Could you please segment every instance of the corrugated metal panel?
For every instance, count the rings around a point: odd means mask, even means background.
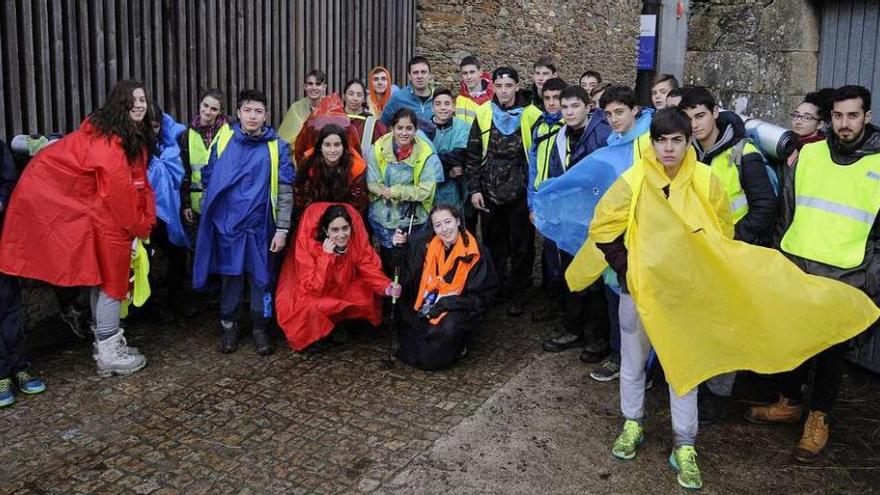
[[[160,0],[6,0],[0,20],[0,94],[0,136],[7,140],[16,133],[71,131],[104,100],[115,81],[126,78],[143,79],[151,96],[168,112],[183,121],[196,109],[198,93],[215,86],[225,91],[231,106],[238,91],[255,86],[268,95],[272,119],[277,124],[292,101],[302,96],[304,74],[315,67],[328,73],[329,90],[340,90],[346,80],[353,77],[365,79],[371,67],[382,64],[390,69],[399,85],[405,81],[405,64],[415,51],[415,0]]]
[[[820,46],[818,87],[837,87],[848,84],[858,84],[867,87],[875,97],[880,97],[880,3],[875,0],[843,0],[834,2],[823,2]],[[880,123],[880,111],[873,113],[873,123]]]

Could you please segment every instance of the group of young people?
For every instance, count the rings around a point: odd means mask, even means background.
[[[805,360],[817,354],[816,381],[796,459],[808,462],[818,458],[828,441],[828,415],[839,391],[846,341],[869,327],[877,317],[874,251],[880,183],[880,134],[870,123],[871,93],[856,85],[810,94],[791,116],[800,137],[796,154],[776,165],[747,137],[743,120],[702,87],[680,87],[673,76],[659,74],[651,90],[652,108],[640,106],[632,87],[603,83],[599,72],[585,71],[575,85],[562,80],[551,57],[536,60],[528,88],[512,66],[485,71],[476,56],[461,59],[458,94],[433,84],[429,60],[418,55],[407,64],[408,85],[397,89],[387,68],[375,67],[366,82],[350,79],[338,94],[328,94],[324,72],[307,73],[304,98],[293,103],[275,131],[263,92],[247,89],[238,95],[234,119],[225,116],[225,94],[215,89],[201,94],[198,111],[185,126],[160,110],[141,83],[122,80],[79,129],[36,154],[10,195],[14,172],[4,161],[5,189],[0,189],[0,297],[3,301],[0,406],[14,403],[14,392],[39,393],[46,385],[29,374],[23,354],[19,276],[65,287],[90,287],[97,370],[103,376],[132,374],[147,365],[144,355],[126,342],[119,320],[130,300],[138,305],[147,286],[143,243],[149,239],[166,257],[168,305],[193,297],[183,277],[190,263],[194,290],[219,288],[220,352],[235,352],[240,340],[239,310],[246,299],[255,349],[263,356],[274,351],[269,326],[274,317],[294,351],[319,350],[359,326],[379,326],[387,309],[397,310],[398,359],[429,371],[449,367],[466,354],[468,341],[488,307],[506,300],[509,317],[523,316],[536,253],[536,231],[542,235],[541,279],[551,302],[532,311],[532,321],[560,320],[557,334],[542,344],[549,353],[582,346],[581,361],[599,364],[590,376],[603,383],[619,378],[623,428],[612,449],[613,456],[631,460],[644,439],[644,398],[656,360],[669,380],[674,446],[669,459],[683,488],[703,486],[694,448],[699,422],[725,414],[738,370],[782,372],[779,401],[748,410],[747,420],[766,423],[799,422],[805,405],[799,400]],[[743,294],[751,284],[756,295],[784,291],[775,303]],[[796,305],[802,313],[783,324],[776,319]],[[733,350],[758,334],[767,343]],[[739,320],[725,313],[755,311]]]

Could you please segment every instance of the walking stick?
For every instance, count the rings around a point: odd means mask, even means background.
[[[396,307],[398,297],[392,297],[391,309],[389,317],[389,334],[387,352],[386,358],[382,362],[385,368],[389,368],[393,367],[395,361],[394,356],[394,346],[393,342],[395,333]],[[393,283],[399,285],[400,265],[399,256],[397,262],[395,263]],[[411,233],[414,220],[415,211],[414,210],[410,213],[409,220],[409,224],[407,232],[407,238]]]

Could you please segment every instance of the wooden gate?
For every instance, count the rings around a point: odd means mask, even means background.
[[[315,67],[328,73],[329,90],[339,90],[349,77],[365,79],[371,67],[383,64],[391,70],[399,84],[403,82],[406,62],[415,48],[415,0],[7,0],[0,11],[0,55],[3,69],[0,75],[0,135],[6,139],[17,133],[69,132],[77,127],[83,118],[100,105],[116,80],[132,78],[144,81],[152,97],[177,120],[186,121],[196,110],[198,95],[206,88],[217,87],[226,92],[228,106],[234,105],[235,95],[244,88],[256,88],[267,92],[272,119],[277,125],[290,102],[301,97],[304,74]]]

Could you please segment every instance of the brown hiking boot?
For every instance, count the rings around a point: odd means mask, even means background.
[[[779,400],[775,403],[763,406],[750,407],[743,417],[750,422],[761,424],[790,423],[796,423],[800,421],[802,413],[802,406],[798,404],[793,405],[787,397],[780,395]]]
[[[793,455],[798,462],[807,463],[813,463],[819,458],[827,443],[829,435],[829,428],[827,422],[827,414],[819,411],[810,411],[805,424],[803,434],[797,446],[794,450]]]

